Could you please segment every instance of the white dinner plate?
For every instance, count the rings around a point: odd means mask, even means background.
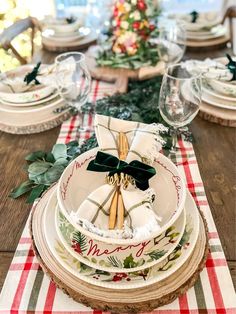
[[[233,110],[236,110],[236,101],[234,102],[227,101],[222,99],[219,99],[218,97],[211,95],[208,91],[204,89],[203,92],[202,96],[202,100],[206,102],[206,103],[211,105],[214,106],[221,108]]]
[[[207,32],[207,34],[204,34],[202,31],[201,33],[195,32],[187,32],[187,38],[189,39],[202,41],[200,40],[209,40],[217,38],[223,36],[227,33],[227,28],[225,26],[221,26],[216,32]]]
[[[219,100],[223,100],[231,102],[236,102],[236,95],[235,97],[231,97],[227,95],[223,94],[221,94],[213,89],[210,85],[206,83],[206,84],[203,85],[203,90],[207,93],[219,99]]]
[[[66,34],[63,36],[58,36],[55,32],[55,31],[51,29],[46,29],[44,32],[43,30],[42,36],[50,40],[57,42],[71,42],[79,40],[89,35],[91,31],[91,29],[86,27],[82,27],[77,31],[70,35]]]
[[[59,96],[59,94],[58,93],[54,91],[52,94],[47,97],[46,98],[31,102],[23,103],[15,103],[6,101],[2,99],[0,99],[0,103],[8,106],[17,107],[30,107],[38,105],[43,105],[49,102],[49,101],[56,100]]]
[[[62,99],[58,94],[57,97],[50,100],[39,105],[30,106],[24,107],[26,106],[19,107],[21,106],[10,106],[0,103],[0,112],[2,111],[8,113],[20,113],[18,114],[33,113],[43,111],[50,109],[54,110],[58,105],[64,101]]]

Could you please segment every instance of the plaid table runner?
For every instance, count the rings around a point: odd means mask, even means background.
[[[202,210],[208,223],[210,244],[210,251],[206,265],[194,287],[185,294],[172,303],[162,307],[152,312],[152,314],[236,314],[236,297],[226,260],[222,248],[220,241],[206,197],[192,144],[183,141],[181,138],[178,143],[180,149],[177,154],[173,157],[174,161],[178,166],[182,175],[186,180],[186,184],[196,203]],[[104,312],[91,309],[73,301],[53,284],[43,272],[40,267],[33,253],[28,228],[28,222],[27,222],[14,257],[10,266],[8,274],[0,296],[0,313],[8,314],[34,314],[103,314]],[[89,113],[81,117],[77,115],[62,124],[58,142],[65,143],[77,138],[81,142],[85,139],[89,138],[93,130],[93,117]],[[94,101],[108,93],[111,86],[110,84],[97,81],[93,81],[91,96],[91,100]]]

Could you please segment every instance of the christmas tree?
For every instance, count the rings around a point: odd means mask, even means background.
[[[158,61],[158,53],[155,45],[152,44],[150,40],[151,36],[156,30],[156,26],[151,20],[148,14],[148,3],[144,0],[116,0],[114,6],[112,22],[111,34],[105,44],[106,48],[101,51],[97,59],[98,66],[106,66],[136,69],[146,65],[156,65]]]

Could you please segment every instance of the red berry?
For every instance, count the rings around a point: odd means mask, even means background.
[[[156,28],[155,25],[151,24],[149,27],[150,31],[152,31]]]
[[[136,30],[139,29],[140,25],[140,22],[136,21],[134,22],[133,22],[132,26],[134,27],[132,28]]]
[[[122,277],[115,275],[112,280],[113,281],[115,282],[123,280],[122,279]]]
[[[141,0],[137,2],[137,7],[140,11],[144,11],[148,8],[147,7],[144,1]]]
[[[114,16],[117,17],[119,12],[117,6],[114,10]]]

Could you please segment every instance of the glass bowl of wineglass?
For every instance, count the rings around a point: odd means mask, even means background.
[[[177,138],[178,128],[183,127],[190,123],[194,118],[197,114],[200,108],[201,100],[201,89],[202,87],[201,74],[194,74],[189,72],[186,68],[184,63],[179,63],[168,67],[163,77],[160,93],[159,100],[159,107],[160,113],[165,122],[172,127],[172,151],[177,151]]]
[[[185,52],[186,46],[186,33],[184,25],[179,21],[173,19],[163,18],[165,17],[159,19],[158,24],[158,36],[155,40],[157,45],[158,53],[160,60],[165,62],[167,66],[177,63],[182,59]]]
[[[89,94],[91,86],[91,78],[90,74],[86,65],[85,58],[84,54],[77,52],[69,52],[58,55],[55,59],[56,75],[56,83],[58,91],[60,95],[64,100],[67,107],[71,107],[79,111],[80,111],[82,105],[87,101]]]

